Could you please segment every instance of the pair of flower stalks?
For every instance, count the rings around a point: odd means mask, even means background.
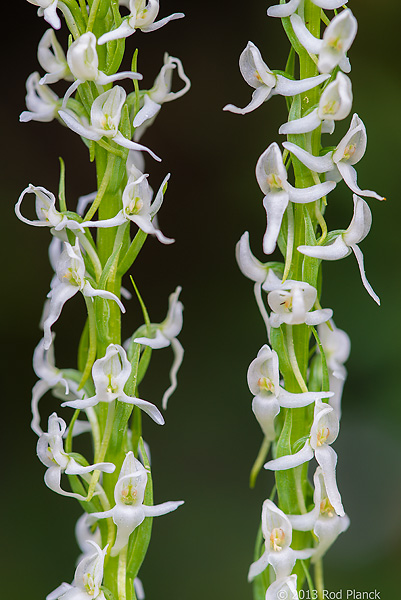
[[[372,216],[364,197],[385,199],[374,191],[359,189],[354,165],[364,156],[367,142],[365,126],[357,114],[353,114],[347,134],[334,147],[326,136],[334,134],[336,122],[348,118],[352,107],[351,67],[347,54],[357,33],[357,21],[349,8],[338,11],[345,2],[341,0],[291,0],[269,8],[267,15],[282,18],[282,24],[292,46],[284,72],[269,70],[255,44],[249,42],[239,59],[240,70],[245,80],[254,90],[251,102],[243,109],[228,104],[224,109],[239,114],[246,114],[258,108],[274,94],[285,95],[289,112],[288,120],[278,131],[288,137],[282,144],[284,152],[275,141],[261,154],[256,166],[256,178],[264,195],[263,204],[268,219],[263,241],[264,254],[271,255],[278,244],[285,262],[260,262],[251,252],[248,232],[244,233],[236,248],[238,264],[243,274],[254,282],[254,293],[267,330],[268,344],[263,345],[248,369],[248,385],[253,396],[252,409],[265,436],[251,474],[252,487],[262,466],[274,472],[276,481],[272,494],[263,504],[260,530],[256,542],[254,560],[249,570],[249,580],[254,582],[254,600],[296,599],[306,579],[313,597],[324,598],[322,557],[340,533],[349,527],[349,519],[345,513],[336,481],[337,455],[331,445],[338,437],[342,391],[347,372],[344,364],[349,355],[350,343],[347,334],[336,327],[332,319],[333,310],[321,308],[322,260],[337,260],[355,253],[363,284],[372,298],[379,304],[379,299],[366,279],[362,253],[358,245],[370,231]],[[328,232],[324,216],[328,197],[342,180],[340,194],[353,196],[354,212],[348,229]],[[317,463],[312,485],[308,478],[308,466],[313,458]],[[288,181],[290,166],[293,170],[295,186]],[[314,582],[309,571],[310,563],[314,563]],[[270,447],[273,457],[265,463]],[[268,312],[262,292],[267,293]],[[332,19],[325,13],[335,11]],[[320,39],[321,25],[326,27]]]
[[[153,234],[164,244],[173,243],[158,228],[156,216],[162,204],[169,176],[165,178],[154,198],[144,167],[143,152],[148,152],[155,160],[161,160],[139,140],[165,103],[182,96],[191,86],[179,59],[165,55],[164,64],[151,89],[140,91],[138,82],[143,76],[136,72],[137,51],[132,59],[132,72],[118,72],[125,51],[125,39],[136,31],[151,32],[184,15],[176,13],[158,21],[159,0],[129,0],[28,0],[52,27],[46,31],[39,44],[38,59],[46,74],[33,73],[27,80],[26,110],[19,120],[49,122],[55,119],[80,136],[96,166],[97,192],[79,198],[75,213],[66,199],[64,164],[62,160],[57,208],[55,195],[43,187],[30,185],[23,191],[15,207],[17,217],[31,225],[50,228],[51,238],[49,258],[55,272],[42,316],[43,337],[35,350],[33,364],[38,380],[32,392],[32,428],[38,436],[37,455],[47,469],[44,477],[47,487],[59,494],[77,499],[86,513],[78,520],[76,534],[82,553],[72,584],[64,583],[47,596],[47,600],[130,600],[144,597],[142,585],[137,576],[150,540],[152,517],[165,514],[179,508],[181,500],[153,505],[149,449],[142,439],[142,416],[144,412],[160,426],[165,421],[155,404],[138,397],[138,387],[146,373],[153,349],[173,347],[174,361],[170,373],[171,384],[162,400],[163,409],[176,387],[178,370],[183,357],[183,349],[177,338],[182,328],[183,306],[179,299],[180,287],[170,296],[168,313],[164,323],[151,323],[145,306],[133,281],[133,285],[143,310],[144,322],[125,344],[121,346],[121,313],[126,312],[120,296],[129,299],[132,295],[121,286],[123,276],[135,261],[148,235]],[[81,292],[86,305],[87,319],[78,348],[77,368],[57,369],[54,359],[54,326],[66,301]],[[43,431],[39,408],[40,399],[49,391],[61,401],[62,418],[54,411],[48,419],[47,431]],[[94,464],[73,450],[74,437],[88,432],[93,436]],[[71,32],[66,55],[53,30],[61,27],[61,14]],[[34,196],[37,219],[31,220],[24,216],[26,199]],[[62,99],[48,86],[62,80],[71,83]],[[171,91],[174,70],[183,84],[178,92]],[[113,83],[122,79],[128,80],[132,90],[128,95],[123,87]],[[67,491],[64,480],[68,477],[71,491]]]

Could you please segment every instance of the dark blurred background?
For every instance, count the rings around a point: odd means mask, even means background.
[[[186,350],[177,391],[170,400],[165,427],[159,429],[147,418],[143,433],[151,446],[156,502],[184,498],[187,504],[176,513],[154,521],[153,539],[141,575],[148,599],[252,598],[246,579],[263,500],[270,494],[272,479],[263,472],[254,491],[248,489],[248,474],[262,438],[250,408],[252,398],[246,384],[246,369],[265,340],[264,329],[253,298],[251,282],[242,277],[234,261],[234,246],[245,229],[250,231],[253,252],[264,261],[260,243],[266,225],[261,194],[253,173],[258,156],[278,136],[277,129],[286,118],[284,99],[276,97],[255,112],[243,117],[221,112],[226,102],[244,106],[252,93],[238,71],[238,58],[249,38],[259,47],[269,67],[283,69],[289,48],[279,20],[266,18],[266,2],[184,2],[180,0],[162,0],[161,17],[183,10],[187,17],[147,36],[138,31],[127,43],[128,53],[139,47],[138,70],[144,74],[143,87],[150,87],[162,64],[164,50],[181,59],[193,85],[189,95],[166,106],[142,140],[164,159],[161,165],[146,159],[151,185],[156,189],[167,172],[173,173],[159,220],[162,231],[177,240],[171,247],[149,238],[133,273],[155,323],[165,318],[168,296],[180,283],[185,310],[185,326],[180,338]],[[350,52],[355,109],[367,126],[369,141],[367,154],[357,167],[360,184],[387,196],[387,202],[370,201],[374,227],[362,245],[368,278],[383,302],[379,309],[364,290],[354,258],[324,265],[323,307],[333,307],[337,326],[346,330],[352,339],[340,437],[334,445],[339,457],[338,482],[352,525],[325,557],[326,589],[377,590],[383,599],[397,598],[401,552],[400,475],[401,460],[399,359],[400,355],[400,207],[398,196],[400,166],[398,139],[401,135],[399,49],[400,4],[395,0],[380,3],[354,0],[348,4],[358,18],[359,32]],[[19,124],[18,115],[24,109],[25,79],[38,68],[36,46],[47,26],[34,7],[23,0],[3,14],[1,119],[4,210],[2,220],[3,291],[2,302],[4,420],[1,437],[3,490],[1,496],[2,544],[1,597],[40,600],[63,581],[71,581],[78,551],[72,530],[81,508],[72,500],[55,495],[43,485],[44,468],[35,456],[36,437],[29,428],[31,388],[36,381],[31,365],[31,354],[40,337],[38,323],[52,273],[47,261],[48,231],[23,225],[13,214],[14,203],[29,182],[57,191],[59,154],[67,163],[67,200],[73,208],[79,195],[95,190],[94,173],[80,138],[55,122]],[[73,366],[85,309],[79,294],[67,304],[57,325],[56,356],[58,367]],[[141,396],[157,404],[168,382],[171,349],[156,351]],[[352,215],[352,194],[342,183],[331,195],[326,217],[330,228],[347,227]],[[123,321],[126,337],[140,324],[139,308],[133,298]],[[44,414],[58,409],[59,402],[51,398],[42,403]],[[349,121],[332,136],[335,145],[348,126]]]

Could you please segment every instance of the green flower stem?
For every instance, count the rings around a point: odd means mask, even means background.
[[[95,273],[97,283],[101,277],[102,271],[102,266],[98,256],[96,250],[86,236],[86,235],[80,232],[77,232],[77,236],[82,246],[87,253],[92,263]]]
[[[271,444],[270,440],[265,437],[264,438],[257,457],[252,467],[250,475],[250,482],[249,484],[251,489],[255,487],[257,477],[266,460],[267,455],[269,451]]]
[[[94,299],[84,296],[88,314],[89,326],[89,349],[85,366],[80,383],[78,388],[79,390],[83,388],[90,375],[93,364],[96,358],[97,346],[96,323],[96,319],[93,301]]]
[[[118,565],[118,577],[117,582],[118,596],[118,600],[127,600],[126,591],[126,581],[127,555],[127,551],[128,547],[127,546],[120,551]]]
[[[319,559],[315,564],[314,572],[315,576],[315,582],[319,600],[323,600],[325,595],[324,592],[324,584],[323,567],[323,563],[322,559]]]
[[[102,440],[98,454],[95,454],[95,463],[103,462],[105,458],[108,446],[112,432],[113,428],[115,411],[115,401],[108,404],[107,418]],[[88,501],[92,498],[97,484],[99,480],[100,472],[101,471],[95,470],[92,475],[90,484],[88,492]],[[104,480],[104,487],[107,494],[108,490],[106,488],[107,477],[105,475]],[[108,498],[113,498],[113,493],[109,494],[108,492]]]

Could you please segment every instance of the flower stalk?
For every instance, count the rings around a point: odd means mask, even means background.
[[[256,177],[264,196],[267,224],[262,246],[266,256],[279,249],[284,262],[262,263],[251,253],[247,231],[238,243],[236,254],[241,273],[255,282],[255,298],[267,331],[267,340],[248,369],[248,385],[253,396],[252,409],[265,437],[252,470],[250,482],[253,487],[262,465],[275,473],[275,492],[263,503],[261,532],[256,545],[255,561],[250,567],[249,580],[254,582],[254,599],[277,600],[284,597],[298,598],[300,590],[307,584],[323,598],[323,557],[338,536],[350,526],[336,482],[337,455],[331,445],[337,438],[341,413],[341,396],[346,374],[344,365],[349,353],[349,339],[346,333],[336,328],[332,319],[333,310],[321,307],[323,260],[337,260],[355,253],[364,287],[379,305],[379,299],[366,278],[362,253],[358,245],[370,230],[372,219],[368,205],[360,196],[384,200],[378,193],[358,188],[354,166],[366,151],[366,129],[359,116],[354,114],[347,134],[334,149],[326,136],[334,134],[336,122],[347,118],[352,107],[351,65],[347,55],[356,35],[357,22],[350,9],[337,0],[281,0],[280,5],[268,7],[267,16],[281,19],[291,47],[285,71],[269,71],[258,48],[250,42],[240,57],[240,70],[247,83],[255,88],[252,101],[244,110],[228,104],[225,110],[244,115],[259,108],[274,93],[285,95],[288,109],[288,121],[279,128],[279,133],[287,136],[282,151],[276,142],[271,143],[256,163]],[[353,191],[354,217],[346,230],[328,231],[324,213],[335,195],[349,196]],[[282,92],[284,80],[291,81],[291,94]],[[311,482],[309,464],[314,460],[318,463]],[[271,446],[272,457],[265,462]]]
[[[83,553],[72,584],[64,583],[47,596],[48,600],[80,598],[124,600],[143,599],[143,587],[137,576],[150,541],[152,518],[176,510],[183,502],[177,501],[154,505],[148,446],[142,441],[149,417],[158,425],[164,425],[164,418],[155,404],[139,397],[139,386],[149,366],[151,350],[171,345],[175,357],[171,372],[171,383],[161,404],[164,409],[177,383],[177,373],[183,357],[183,349],[177,338],[182,328],[182,305],[178,298],[181,287],[172,295],[166,320],[160,324],[151,324],[144,304],[135,285],[135,293],[143,309],[144,323],[139,322],[129,340],[122,346],[121,317],[132,294],[122,286],[122,279],[135,262],[148,235],[153,235],[163,244],[173,243],[159,230],[155,217],[162,205],[170,173],[166,176],[155,197],[145,172],[144,151],[157,160],[161,160],[152,150],[136,141],[153,122],[165,103],[180,97],[190,89],[190,82],[179,59],[165,55],[163,65],[152,90],[140,90],[142,75],[136,71],[138,51],[133,54],[133,71],[119,72],[127,37],[136,31],[151,32],[185,15],[178,13],[155,22],[160,9],[158,0],[92,0],[29,0],[51,27],[39,43],[38,58],[45,75],[33,74],[27,80],[26,110],[20,116],[21,122],[57,120],[81,138],[96,169],[97,191],[79,199],[75,207],[64,191],[65,169],[61,160],[59,199],[44,187],[31,185],[23,191],[15,207],[17,217],[28,225],[49,229],[51,240],[49,256],[55,272],[42,316],[43,338],[35,351],[34,368],[39,379],[32,392],[32,428],[38,436],[37,454],[46,469],[44,482],[54,492],[79,500],[85,512],[77,529],[78,541]],[[57,369],[54,358],[55,332],[64,304],[80,293],[84,296],[87,318],[78,348],[76,368]],[[48,391],[53,393],[57,410],[48,417],[48,431],[42,431],[40,400]],[[92,435],[93,460],[89,461],[74,449],[76,435]],[[58,41],[56,32],[65,23],[73,37],[66,52]],[[29,220],[24,215],[25,203],[34,195],[37,219]],[[69,82],[63,98],[59,98],[49,86],[62,81]],[[174,73],[185,84],[174,93]],[[65,489],[68,480],[72,491]]]

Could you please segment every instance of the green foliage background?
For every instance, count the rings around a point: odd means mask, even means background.
[[[251,397],[246,384],[246,369],[265,340],[250,281],[243,279],[234,261],[234,245],[245,229],[250,230],[253,252],[262,260],[261,239],[266,224],[261,195],[253,173],[258,156],[278,136],[277,129],[286,118],[284,99],[274,98],[254,113],[241,117],[220,111],[228,101],[244,107],[252,93],[238,72],[238,57],[250,38],[260,49],[270,68],[284,68],[289,47],[279,21],[265,17],[266,3],[161,1],[161,17],[182,9],[188,17],[147,36],[138,32],[127,41],[130,49],[139,48],[138,70],[144,74],[144,87],[150,87],[161,66],[164,51],[181,58],[193,85],[189,95],[165,107],[142,141],[164,158],[161,166],[147,159],[151,185],[156,189],[167,171],[173,174],[159,220],[164,233],[177,239],[171,248],[149,239],[133,274],[155,322],[164,318],[169,293],[182,284],[186,321],[181,339],[187,351],[176,394],[171,399],[163,429],[147,420],[143,429],[152,451],[156,502],[183,498],[187,502],[177,513],[155,520],[151,547],[141,574],[148,599],[252,598],[246,579],[263,499],[271,493],[271,475],[262,472],[255,491],[248,490],[248,474],[262,436],[250,409]],[[400,208],[398,193],[400,170],[399,140],[401,136],[399,48],[400,5],[396,0],[377,2],[350,0],[349,5],[359,21],[359,31],[351,53],[354,109],[366,123],[369,139],[367,154],[357,167],[361,187],[369,187],[387,196],[387,202],[369,201],[373,215],[373,230],[362,244],[368,278],[383,301],[380,310],[363,289],[354,258],[324,265],[323,307],[333,307],[336,324],[347,331],[352,339],[352,354],[348,364],[349,376],[344,393],[341,432],[335,448],[339,456],[338,482],[352,525],[326,556],[326,589],[378,590],[384,600],[397,597],[401,553],[400,478],[401,441],[400,364]],[[30,390],[35,381],[30,355],[40,338],[38,323],[52,273],[47,260],[48,232],[23,225],[13,215],[14,202],[29,182],[57,191],[59,154],[67,165],[67,199],[73,209],[79,195],[94,191],[94,174],[78,137],[57,124],[18,124],[18,115],[24,109],[25,79],[37,67],[36,46],[47,26],[26,1],[7,8],[3,16],[1,120],[2,126],[2,283],[3,383],[1,528],[2,532],[1,589],[2,598],[41,600],[62,581],[71,581],[78,552],[72,530],[80,511],[78,505],[47,490],[42,481],[44,469],[35,456],[36,437],[30,430]],[[56,327],[57,366],[73,365],[85,305],[78,295],[67,304]],[[153,363],[140,395],[157,404],[168,381],[170,350],[155,352]],[[348,226],[352,215],[352,193],[341,183],[330,196],[326,218],[330,229]],[[130,301],[124,327],[127,337],[141,320],[136,301]],[[43,412],[58,410],[58,400],[43,401]],[[348,123],[332,136],[337,142]]]

